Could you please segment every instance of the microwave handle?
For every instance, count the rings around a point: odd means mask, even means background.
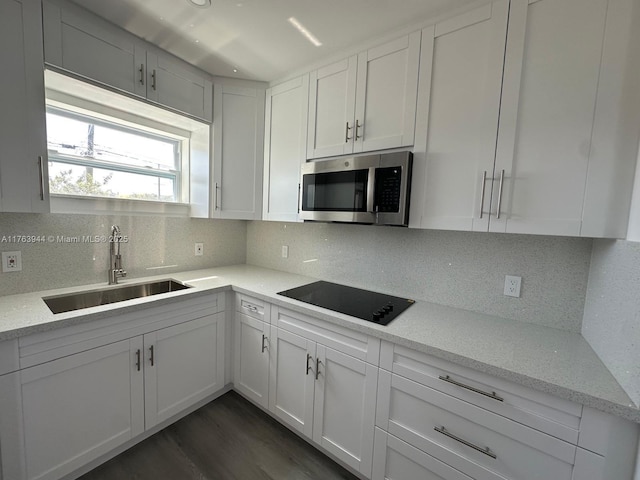
[[[375,213],[375,200],[376,196],[375,187],[375,176],[376,168],[374,167],[369,168],[367,184],[368,185],[367,192],[367,211],[371,213]]]

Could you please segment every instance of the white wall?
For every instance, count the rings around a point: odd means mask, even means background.
[[[481,312],[526,322],[580,332],[592,244],[592,240],[578,238],[418,230],[402,228],[314,223],[295,224],[271,222],[249,222],[247,233],[247,263],[390,293]],[[506,274],[522,276],[522,298],[512,298],[503,296],[504,278]],[[289,259],[281,258],[281,245],[289,245]]]
[[[635,180],[628,227],[627,240],[640,242],[640,148],[639,152],[635,175]]]

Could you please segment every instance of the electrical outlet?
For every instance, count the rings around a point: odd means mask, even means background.
[[[21,251],[12,251],[10,252],[2,252],[2,272],[17,272],[22,270]]]
[[[195,256],[203,256],[203,243],[195,243]]]
[[[504,295],[514,297],[520,297],[521,285],[522,278],[518,276],[505,275],[505,279],[504,290]]]
[[[289,248],[288,246],[284,245],[283,244],[281,254],[282,258],[288,258]]]

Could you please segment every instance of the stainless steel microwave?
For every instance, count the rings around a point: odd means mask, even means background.
[[[309,221],[340,222],[387,225],[407,226],[409,218],[409,205],[412,159],[412,152],[398,152],[310,162],[302,165],[301,174],[299,207],[301,220]]]

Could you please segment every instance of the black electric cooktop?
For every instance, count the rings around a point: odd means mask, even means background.
[[[281,292],[277,294],[311,304],[382,325],[386,325],[408,308],[416,301],[402,298],[324,281],[319,281]]]

